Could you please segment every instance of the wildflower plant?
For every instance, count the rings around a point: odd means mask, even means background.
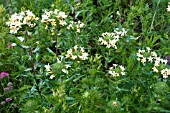
[[[119,29],[120,28],[115,28],[114,32],[110,33],[107,32],[103,33],[102,32],[102,37],[99,38],[99,43],[102,43],[99,45],[105,45],[107,49],[108,48],[112,48],[117,49],[116,43],[120,40],[119,39],[126,35],[127,31],[126,32],[125,28]]]
[[[124,66],[120,65],[119,67],[118,64],[113,64],[113,67],[110,67],[108,72],[111,76],[116,77],[122,76],[125,75],[125,70]]]
[[[139,49],[137,55],[136,53],[137,57],[137,60],[141,62],[142,62],[143,65],[149,65],[148,63],[152,64],[152,68],[153,72],[159,73],[160,71],[163,76],[163,78],[167,78],[170,73],[169,74],[169,69],[167,67],[167,60],[165,59],[161,59],[163,58],[158,57],[157,53],[154,51],[150,51],[152,50],[148,47],[146,47],[146,50],[142,49],[144,50]]]
[[[67,25],[66,21],[67,15],[66,16],[65,12],[60,11],[57,9],[53,10],[55,11],[49,11],[45,10],[44,13],[43,15],[42,13],[42,17],[41,22],[44,23],[45,23],[45,29],[48,30],[48,28],[51,32],[51,35],[55,35],[57,29],[58,29],[63,26],[66,26]]]
[[[76,44],[73,48],[68,50],[66,56],[65,54],[66,58],[69,58],[73,60],[79,59],[80,60],[87,60],[88,58],[88,54],[89,53],[85,52],[84,47],[78,47]]]
[[[35,27],[36,26],[36,22],[39,18],[34,15],[32,11],[28,10],[24,11],[23,11],[19,13],[14,13],[16,14],[11,15],[11,17],[8,22],[5,23],[9,26],[10,30],[11,35],[12,34],[16,34],[20,29],[24,27],[24,25],[26,25],[31,28]]]

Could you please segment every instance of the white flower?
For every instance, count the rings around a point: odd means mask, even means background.
[[[81,29],[84,25],[84,23],[81,23],[80,26]]]
[[[19,14],[22,16],[25,16],[25,12],[21,11]]]
[[[154,66],[159,66],[160,61],[156,60]]]
[[[57,63],[61,63],[61,62],[57,56]]]
[[[122,71],[124,71],[126,69],[121,65],[119,66]]]
[[[139,53],[137,53],[138,58],[139,57],[143,57],[143,55]]]
[[[121,36],[125,36],[127,32],[125,29],[126,28],[122,28]]]
[[[54,12],[45,10],[44,14],[45,13],[49,18],[50,16],[50,15]]]
[[[146,48],[148,52],[149,53],[151,49],[148,47],[146,47]]]
[[[16,43],[12,43],[11,46],[16,46],[17,44]]]
[[[167,64],[168,60],[161,59],[161,61],[162,63]]]
[[[153,59],[150,55],[148,58],[147,58],[150,63],[152,63]]]
[[[52,75],[51,74],[50,79],[52,79],[56,76]]]
[[[119,17],[120,15],[119,11],[118,10],[116,13]]]
[[[77,29],[77,32],[80,33],[80,29]]]
[[[72,49],[69,49],[67,52],[67,54],[72,54]]]
[[[125,72],[121,72],[121,75],[125,75]]]
[[[68,24],[63,20],[59,20],[59,24],[63,26]]]
[[[87,55],[88,57],[88,53],[82,53],[82,56],[79,56],[80,59],[84,60],[88,59]]]
[[[154,72],[158,73],[159,72],[157,68],[155,66],[152,68]]]
[[[16,34],[19,29],[20,28],[18,28],[15,26],[10,26],[10,33],[12,34]]]
[[[106,48],[110,48],[112,46],[109,44],[107,44]]]
[[[151,56],[154,56],[152,57],[157,58],[157,56],[156,52],[151,52]]]
[[[144,52],[144,51],[140,49],[139,48],[138,53],[140,53]]]
[[[35,16],[30,10],[26,10],[28,11],[25,11],[27,15],[28,16],[32,16],[30,17]]]
[[[137,60],[140,61],[141,60],[138,56]]]
[[[102,42],[103,40],[104,39],[100,37],[99,40],[99,42]]]
[[[164,77],[165,79],[169,77],[167,75],[163,75],[163,79]]]
[[[43,66],[45,67],[47,71],[51,71],[51,69],[49,63],[48,64],[48,65]]]
[[[112,75],[114,77],[119,76],[119,74],[114,71],[109,70],[109,72],[108,73]]]
[[[72,67],[71,66],[67,64],[66,65],[65,64],[66,68]]]
[[[20,41],[24,41],[24,38],[22,37],[17,37]]]
[[[70,54],[66,54],[66,58],[69,58],[70,56]]]
[[[116,68],[118,65],[119,64],[114,64],[112,65]]]
[[[61,11],[57,14],[59,15],[55,17],[59,18],[63,18],[63,19],[67,17],[67,15],[65,14],[66,13]]]
[[[46,21],[49,17],[46,15],[42,15],[42,19],[41,22],[46,22],[45,19]]]
[[[78,57],[76,55],[72,55],[71,59],[72,58],[74,60]]]
[[[67,75],[68,73],[68,71],[66,69],[62,69],[62,72],[66,73]]]
[[[86,52],[84,50],[84,47],[80,47],[80,51],[82,52]]]
[[[57,9],[55,9],[54,12],[54,14],[58,14],[59,10]]]
[[[76,44],[74,47],[73,47],[76,52],[78,48],[78,47]]]
[[[167,11],[170,11],[170,5],[168,5],[167,9],[166,7]]]
[[[144,56],[141,60],[142,63],[144,64],[146,62],[146,58]]]

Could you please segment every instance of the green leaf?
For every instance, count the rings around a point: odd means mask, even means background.
[[[25,85],[19,89],[18,90],[19,92],[30,88],[33,86],[30,85]]]
[[[34,53],[40,50],[40,46],[37,46],[33,51]]]
[[[28,68],[23,71],[31,71],[32,69],[33,68]]]
[[[54,55],[56,54],[49,48],[47,48],[48,52]]]
[[[75,98],[71,97],[66,97],[66,100],[75,100]]]
[[[75,20],[79,15],[79,14],[83,12],[87,12],[89,10],[80,10],[82,11],[78,11],[75,16]]]

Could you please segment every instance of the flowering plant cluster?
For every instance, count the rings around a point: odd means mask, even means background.
[[[44,14],[42,14],[42,17],[41,22],[46,24],[45,29],[51,28],[50,29],[50,30],[52,33],[53,36],[55,34],[55,30],[57,25],[60,25],[60,27],[67,25],[65,18],[66,20],[67,16],[65,13],[65,12],[60,11],[57,9],[53,10],[55,11],[49,11],[45,10]]]
[[[67,29],[76,30],[76,32],[80,33],[80,29],[84,26],[84,25],[85,24],[80,21],[76,22],[72,21],[70,21],[70,23],[67,27]]]
[[[8,22],[5,23],[10,27],[10,32],[11,34],[15,34],[17,33],[19,29],[21,29],[23,25],[26,25],[32,28],[36,25],[36,24],[35,20],[36,22],[39,18],[35,16],[32,12],[33,11],[28,10],[24,12],[23,11],[19,13],[14,13],[16,14],[11,15],[11,17]]]
[[[115,49],[117,49],[116,43],[120,40],[119,39],[126,35],[127,31],[126,32],[125,28],[119,29],[120,28],[116,28],[114,31],[114,32],[111,33],[107,32],[106,32],[101,35],[103,36],[99,38],[99,43],[100,41],[101,45],[105,45],[107,49],[108,48],[112,48],[111,47]]]
[[[72,48],[74,49],[70,49],[67,51],[66,58],[69,58],[73,60],[80,59],[80,60],[84,60],[88,59],[88,54],[89,53],[85,52],[84,47],[79,47],[76,45]]]
[[[13,85],[10,81],[7,85],[7,87],[3,88],[4,90],[4,92],[9,92],[7,91],[13,90]]]
[[[5,72],[1,72],[0,77],[1,79],[8,76],[9,74]]]
[[[153,68],[152,66],[153,72],[159,73],[157,72],[161,72],[161,73],[163,76],[163,78],[167,78],[168,76],[169,74],[170,76],[170,69],[164,68],[163,70],[162,67],[166,67],[167,63],[167,60],[165,59],[163,59],[159,57],[158,56],[156,52],[152,51],[151,50],[149,47],[146,47],[146,50],[143,50],[139,49],[137,55],[136,53],[137,57],[137,60],[141,62],[145,65],[148,60],[149,63],[153,63]]]
[[[121,75],[125,75],[126,71],[125,73],[125,69],[124,66],[116,64],[113,64],[113,67],[110,67],[108,73],[114,77],[117,77]]]
[[[43,113],[65,113],[69,112],[86,113],[121,113],[166,112],[170,112],[169,107],[170,100],[169,96],[170,92],[170,84],[169,80],[170,70],[169,31],[167,22],[169,22],[170,3],[166,0],[160,0],[147,3],[147,0],[136,0],[139,2],[129,2],[125,4],[125,2],[102,2],[108,0],[99,0],[96,2],[89,0],[46,0],[24,1],[19,4],[15,4],[17,0],[9,3],[5,0],[5,8],[0,4],[0,67],[0,112],[4,112]],[[162,6],[165,10],[162,11]]]

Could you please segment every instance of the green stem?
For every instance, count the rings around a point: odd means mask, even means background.
[[[32,47],[30,47],[29,56],[30,54],[31,59],[32,71],[35,82],[37,87],[38,87],[38,82],[36,78],[36,76],[34,72],[35,72],[34,69],[34,61],[32,53]],[[26,31],[26,36],[27,42],[29,40],[30,36],[28,33],[28,31]],[[39,88],[37,88],[37,91],[41,99],[42,99],[41,92]]]
[[[56,33],[55,37],[56,43],[56,59],[58,56],[58,38]]]

